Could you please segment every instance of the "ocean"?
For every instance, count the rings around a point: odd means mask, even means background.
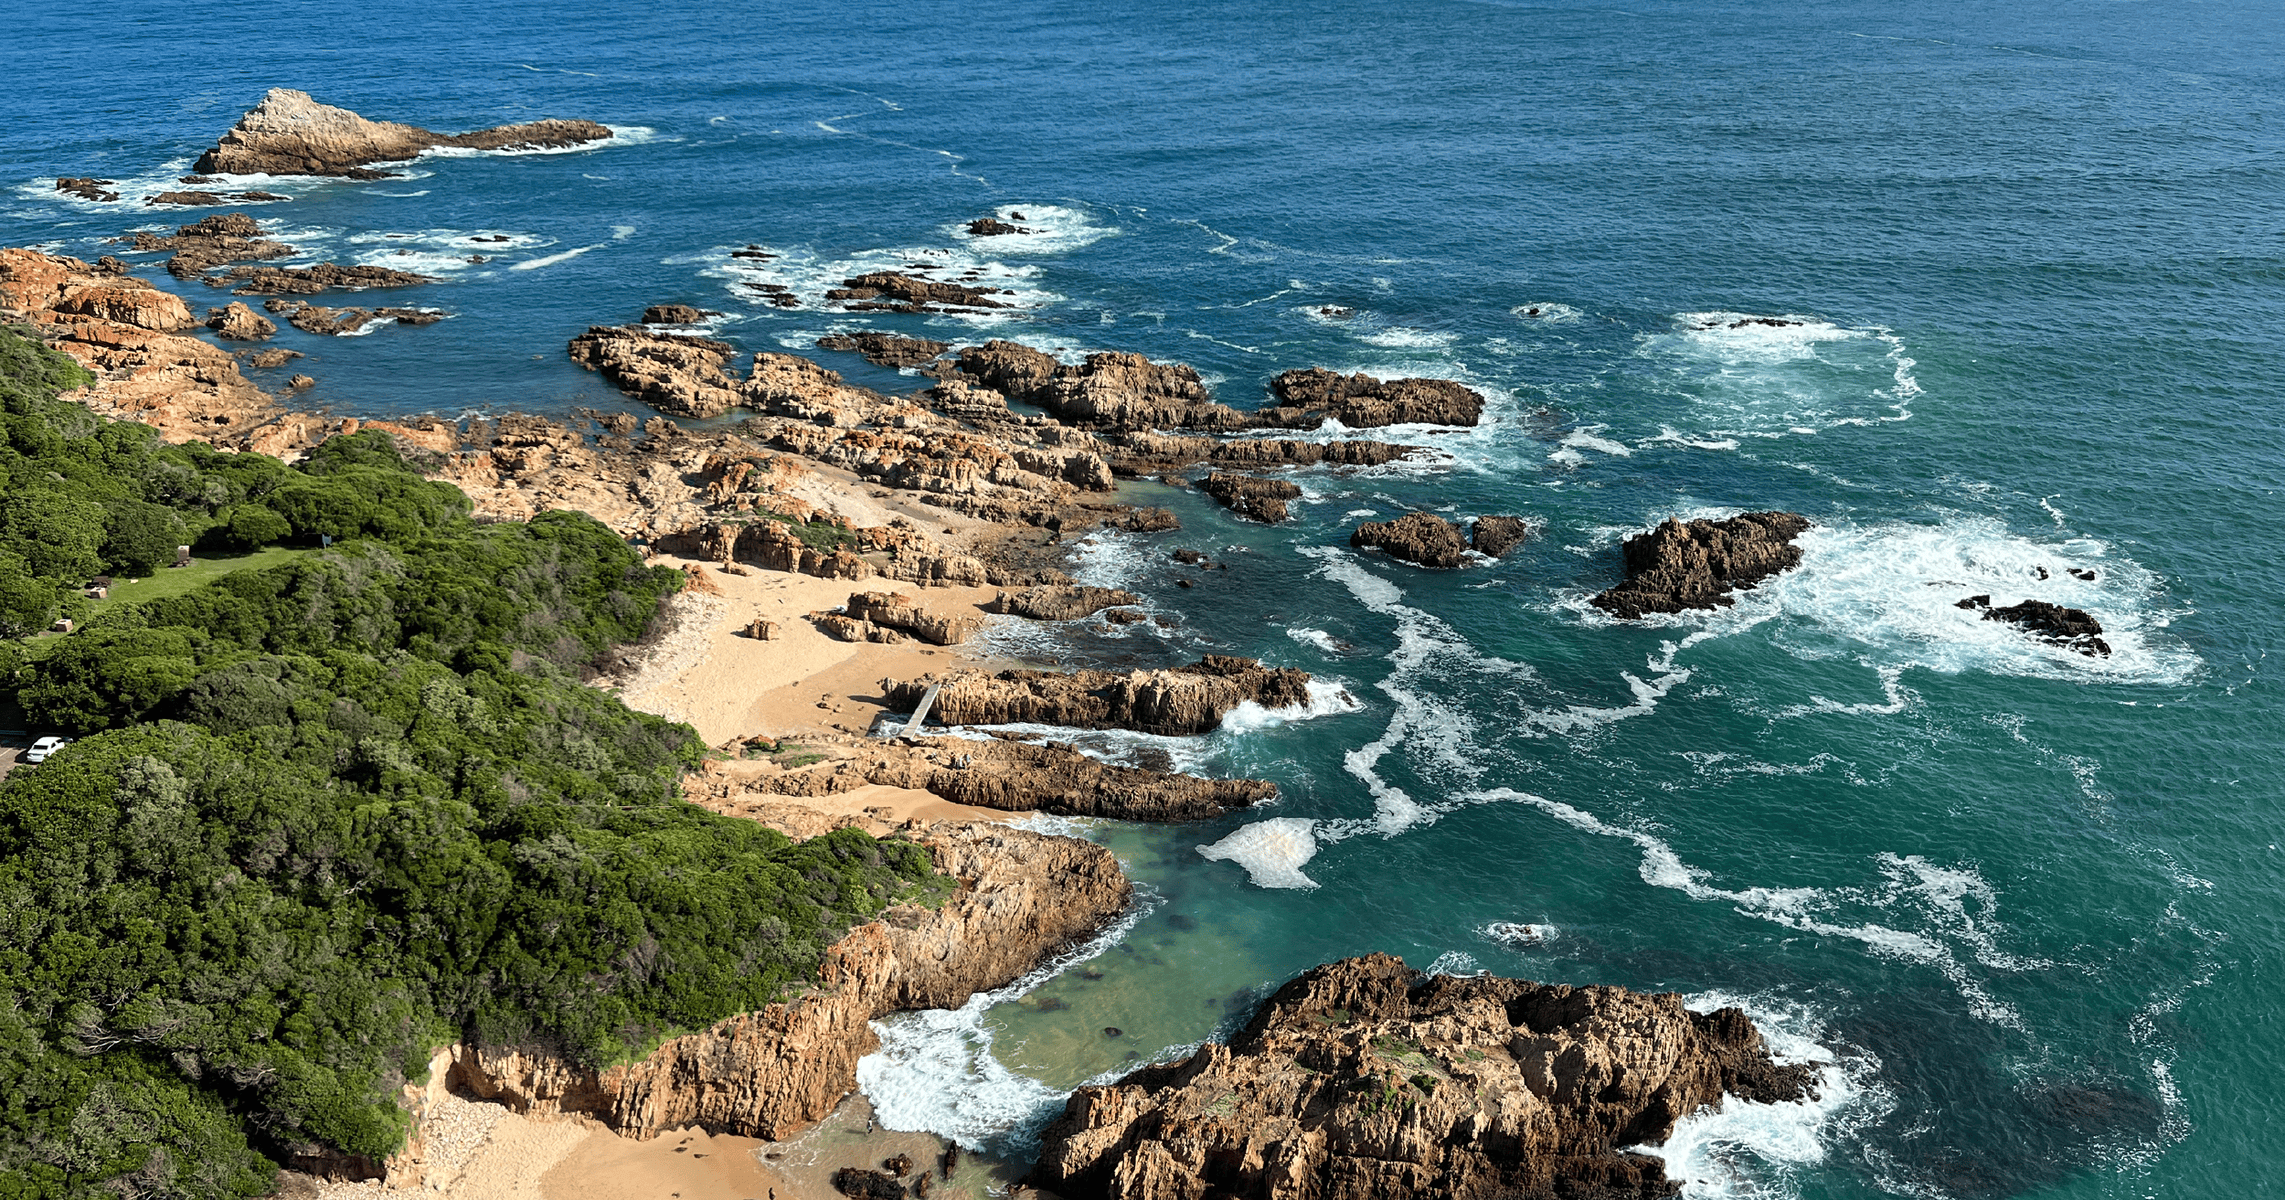
[[[1324,685],[1308,714],[1244,712],[1203,740],[1101,735],[1090,745],[1118,759],[1276,780],[1277,805],[1196,828],[1070,824],[1118,850],[1147,897],[1130,921],[1065,962],[957,1012],[894,1017],[861,1074],[885,1121],[1017,1155],[1070,1088],[1228,1031],[1276,983],[1324,959],[1387,950],[1421,968],[1669,990],[1751,1011],[1783,1052],[1824,1064],[1819,1101],[1696,1115],[1662,1151],[1691,1196],[2187,1197],[2266,1194],[2285,1173],[2278,1142],[2284,725],[2268,666],[2285,580],[2274,516],[2285,477],[2285,13],[2257,4],[1588,4],[1057,4],[309,6],[271,12],[197,1],[19,11],[0,54],[0,241],[95,258],[114,236],[202,215],[139,207],[272,86],[447,132],[556,115],[605,121],[621,136],[574,153],[430,155],[387,182],[252,181],[292,199],[248,208],[311,258],[396,265],[443,278],[386,302],[448,309],[450,320],[338,340],[282,330],[319,403],[347,416],[635,407],[565,358],[570,335],[671,300],[721,311],[709,328],[745,348],[812,353],[859,384],[905,392],[924,382],[811,344],[848,327],[1191,362],[1228,404],[1255,405],[1276,373],[1306,366],[1459,379],[1491,400],[1482,427],[1390,431],[1432,454],[1381,469],[1304,473],[1291,524],[1244,525],[1188,490],[1130,483],[1121,497],[1178,511],[1179,533],[1092,535],[1074,553],[1082,580],[1143,589],[1172,626],[1115,639],[1003,628],[999,648],[1072,662],[1163,664],[1211,650],[1310,670]],[[1764,509],[1807,514],[1803,564],[1718,611],[1621,624],[1584,603],[1619,577],[1619,540],[1660,520]],[[1536,536],[1509,558],[1433,574],[1348,548],[1348,529],[1412,509],[1527,517]],[[846,275],[917,261],[955,265],[1016,294],[992,319],[829,313],[821,293]],[[1971,593],[2084,607],[2106,627],[2107,659],[2051,648],[1954,606]],[[57,194],[57,175],[115,178],[130,200],[105,206]],[[965,222],[996,212],[1034,232],[973,239]],[[1226,572],[1177,568],[1172,548],[1204,549]],[[776,309],[750,283],[790,289],[803,307]],[[137,268],[203,306],[212,292]]]

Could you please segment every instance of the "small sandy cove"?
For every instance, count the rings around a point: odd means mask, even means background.
[[[611,681],[629,707],[690,723],[710,747],[756,737],[799,744],[803,738],[863,735],[882,710],[880,680],[910,678],[955,666],[1009,666],[971,656],[958,647],[840,642],[822,633],[807,616],[840,609],[854,591],[898,592],[942,616],[981,617],[998,588],[928,588],[886,580],[832,581],[741,564],[737,569],[662,555],[653,561],[691,573],[692,584],[670,602],[674,623]],[[821,1169],[781,1173],[764,1163],[772,1143],[690,1129],[642,1141],[624,1138],[590,1119],[522,1116],[495,1104],[433,1090],[423,1134],[430,1145],[425,1183],[389,1189],[377,1182],[320,1185],[320,1200],[394,1200],[415,1195],[470,1200],[839,1200]],[[851,818],[875,833],[915,820],[1006,820],[1023,815],[953,804],[924,791],[870,786],[828,797],[771,797],[759,804],[780,826],[826,828]],[[867,1120],[862,1137],[843,1132],[834,1159],[867,1166],[892,1153],[931,1154],[935,1138],[875,1131]],[[707,775],[734,781],[763,771],[761,763],[710,760]],[[762,640],[745,633],[756,619],[775,622],[774,638]]]

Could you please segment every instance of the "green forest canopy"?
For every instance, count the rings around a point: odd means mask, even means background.
[[[578,673],[611,646],[637,638],[680,576],[644,565],[619,537],[584,515],[553,512],[523,524],[474,525],[458,490],[419,477],[380,433],[330,440],[299,465],[160,442],[147,427],[103,421],[55,395],[84,381],[76,367],[22,335],[0,329],[6,511],[0,513],[0,621],[11,639],[43,627],[97,570],[150,570],[144,543],[251,545],[328,533],[347,540],[279,567],[238,571],[181,596],[109,607],[41,656],[0,656],[0,684],[33,718],[86,736],[0,788],[0,1200],[125,1196],[238,1197],[269,1191],[277,1165],[322,1149],[378,1159],[400,1147],[408,1125],[391,1092],[424,1070],[430,1047],[457,1040],[543,1044],[595,1067],[641,1054],[663,1037],[767,1004],[814,974],[846,928],[936,884],[923,849],[845,829],[798,845],[766,827],[713,814],[680,800],[677,779],[702,756],[696,734],[580,684]]]

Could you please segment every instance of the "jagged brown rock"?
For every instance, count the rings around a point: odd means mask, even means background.
[[[2010,623],[2042,639],[2091,657],[2111,655],[2110,645],[2100,636],[2104,631],[2099,620],[2083,610],[2056,605],[2050,602],[2029,599],[2012,606],[1991,608],[1989,595],[1979,595],[1958,602],[1957,608],[1983,610],[1982,620]]]
[[[1433,569],[1454,569],[1465,563],[1466,545],[1457,526],[1436,514],[1415,511],[1393,521],[1363,523],[1351,534],[1351,546],[1379,548],[1395,558]]]
[[[1803,552],[1791,542],[1811,524],[1798,514],[1771,511],[1749,513],[1719,521],[1696,520],[1686,523],[1670,518],[1652,531],[1626,539],[1623,546],[1626,581],[1592,598],[1590,603],[1622,619],[1635,619],[1646,613],[1709,609],[1734,603],[1728,594],[1733,588],[1750,588],[1758,581],[1799,564]]]
[[[472,1093],[532,1114],[585,1113],[629,1137],[644,1138],[689,1125],[767,1139],[783,1139],[825,1116],[855,1085],[855,1062],[878,1046],[869,1021],[905,1009],[958,1007],[974,992],[1007,984],[1053,953],[1094,933],[1126,907],[1132,890],[1109,851],[1089,842],[987,825],[937,825],[920,832],[918,839],[960,886],[937,910],[902,905],[851,931],[827,950],[818,988],[797,1000],[727,1019],[704,1031],[670,1039],[639,1061],[597,1070],[574,1065],[545,1046],[472,1045],[452,1048],[451,1081]]]
[[[919,601],[895,593],[863,592],[851,594],[845,606],[846,615],[850,618],[908,634],[921,641],[940,646],[957,645],[973,635],[982,625],[976,618],[950,617],[929,612]]]
[[[1324,1200],[1533,1200],[1667,1197],[1680,1190],[1657,1159],[1624,1148],[1664,1142],[1680,1118],[1731,1096],[1767,1103],[1814,1095],[1810,1068],[1775,1063],[1743,1011],[1691,1013],[1677,994],[1540,984],[1489,976],[1423,976],[1392,956],[1377,954],[1316,967],[1283,986],[1228,1045],[1206,1044],[1183,1060],[1146,1067],[1113,1084],[1079,1088],[1044,1136],[1041,1156],[1026,1182],[1065,1195],[1129,1200],[1213,1196]]]
[[[1070,585],[1049,585],[1025,589],[1019,592],[1001,591],[993,604],[995,611],[1037,620],[1060,621],[1082,619],[1106,608],[1141,603],[1141,596],[1119,589]]]
[[[1007,307],[1005,303],[992,299],[995,289],[921,279],[891,272],[878,272],[845,279],[843,287],[827,291],[827,299],[841,302],[849,311],[889,311],[911,313],[936,312],[948,309],[995,309]]]
[[[1032,233],[1032,230],[1002,221],[994,217],[984,217],[970,221],[966,227],[968,233],[973,236],[983,237]]]
[[[873,331],[857,331],[831,334],[817,340],[816,344],[820,349],[855,352],[877,365],[900,368],[921,366],[939,357],[951,347],[949,343]]]
[[[145,206],[165,205],[186,207],[205,206],[217,206],[235,203],[262,203],[284,201],[290,197],[264,191],[250,191],[231,193],[220,193],[201,191],[174,190],[157,193],[145,198]]]
[[[295,327],[309,333],[337,336],[354,334],[376,320],[388,321],[415,326],[434,324],[446,315],[435,311],[399,308],[368,309],[353,307],[335,308],[308,304],[303,302],[273,299],[264,306],[273,312],[281,314]]]
[[[1345,376],[1319,367],[1282,373],[1269,385],[1279,405],[1256,413],[1259,424],[1295,428],[1316,428],[1329,418],[1353,429],[1400,424],[1477,425],[1485,403],[1481,394],[1453,381],[1421,378],[1382,380],[1361,373]]]
[[[177,228],[174,234],[164,235],[146,231],[134,233],[131,244],[136,252],[173,252],[167,266],[169,273],[181,279],[199,278],[212,269],[226,264],[288,257],[297,252],[289,245],[262,237],[257,221],[244,213],[217,214]]]
[[[88,177],[59,177],[55,184],[55,189],[87,200],[99,202],[116,202],[121,198],[118,192],[110,190],[116,184],[113,180]]]
[[[574,363],[602,374],[623,392],[668,413],[703,418],[716,416],[742,404],[737,381],[727,371],[738,351],[731,343],[705,338],[656,332],[637,326],[595,326],[569,340],[568,351]]]
[[[234,293],[241,295],[281,295],[312,294],[329,290],[356,290],[415,286],[436,282],[432,277],[372,265],[356,264],[345,266],[328,262],[302,268],[285,268],[261,266],[239,266],[224,272],[204,274],[200,278],[211,286],[221,287],[235,284]]]
[[[408,160],[429,148],[442,146],[489,150],[560,148],[609,139],[613,131],[597,123],[583,120],[547,120],[492,128],[452,136],[398,123],[372,121],[346,109],[320,104],[301,91],[275,87],[193,165],[198,174],[249,174],[333,176],[360,179],[390,178],[391,173],[370,169],[368,164]]]
[[[1203,463],[1253,469],[1281,466],[1378,466],[1419,451],[1420,447],[1361,440],[1322,443],[1290,439],[1248,438],[1233,440],[1139,432],[1116,434],[1111,460],[1114,471],[1128,477],[1158,475]]]
[[[1522,518],[1511,516],[1485,516],[1477,518],[1472,527],[1470,537],[1470,549],[1493,558],[1502,557],[1529,537],[1532,531],[1531,523]]]
[[[1271,799],[1278,793],[1274,784],[1256,779],[1218,779],[1104,763],[1061,743],[1036,743],[1005,738],[983,741],[932,737],[890,744],[866,740],[854,755],[817,765],[716,783],[700,778],[686,785],[695,802],[735,815],[755,795],[805,797],[837,795],[871,785],[923,790],[953,803],[1000,810],[1153,822],[1208,820]]]
[[[296,358],[306,357],[300,352],[281,348],[265,348],[250,355],[247,361],[250,366],[257,368],[273,368],[282,366]]]
[[[956,671],[945,677],[931,712],[947,725],[981,725],[1032,723],[1087,729],[1122,729],[1165,735],[1193,735],[1215,730],[1229,711],[1249,701],[1271,710],[1307,704],[1309,674],[1292,668],[1265,668],[1254,659],[1209,655],[1197,663],[1172,669],[1124,673],[1088,669],[1069,673],[1009,669],[995,675],[973,670]],[[935,677],[911,681],[883,681],[889,708],[911,711]]]
[[[1198,484],[1201,490],[1240,517],[1264,523],[1279,523],[1289,518],[1287,502],[1300,496],[1302,490],[1292,482],[1216,472],[1209,475]]]
[[[274,323],[258,314],[241,302],[233,302],[220,308],[210,309],[207,326],[223,339],[249,341],[266,339],[276,334],[277,328]]]
[[[716,312],[682,304],[650,305],[643,314],[640,323],[644,325],[668,324],[673,325],[688,325],[702,323],[707,317],[721,315]]]

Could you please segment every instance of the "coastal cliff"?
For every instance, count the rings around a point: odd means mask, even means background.
[[[824,1117],[855,1085],[855,1063],[879,1045],[868,1022],[893,1011],[959,1006],[974,992],[1006,985],[1056,952],[1093,934],[1125,909],[1133,891],[1109,851],[1083,840],[986,825],[938,825],[917,835],[956,889],[938,908],[904,905],[852,930],[829,949],[817,986],[795,1000],[729,1018],[706,1030],[669,1039],[639,1061],[596,1070],[578,1066],[542,1046],[461,1045],[449,1049],[450,1084],[527,1114],[581,1113],[635,1139],[694,1124],[710,1130],[779,1140]],[[417,1177],[421,1148],[418,1135],[387,1167],[392,1179]]]
[[[1741,1010],[1691,1013],[1676,994],[1644,994],[1613,987],[1569,987],[1493,977],[1426,976],[1388,955],[1377,954],[1316,967],[1283,986],[1229,1045],[1207,1044],[1184,1060],[1145,1067],[1110,1085],[1081,1087],[1049,1130],[1030,1182],[1065,1196],[1128,1200],[1229,1195],[1285,1200],[1440,1200],[1458,1197],[1664,1197],[1679,1191],[1658,1160],[1626,1149],[1665,1141],[1681,1117],[1731,1096],[1767,1103],[1811,1095],[1810,1068],[1776,1063]]]

